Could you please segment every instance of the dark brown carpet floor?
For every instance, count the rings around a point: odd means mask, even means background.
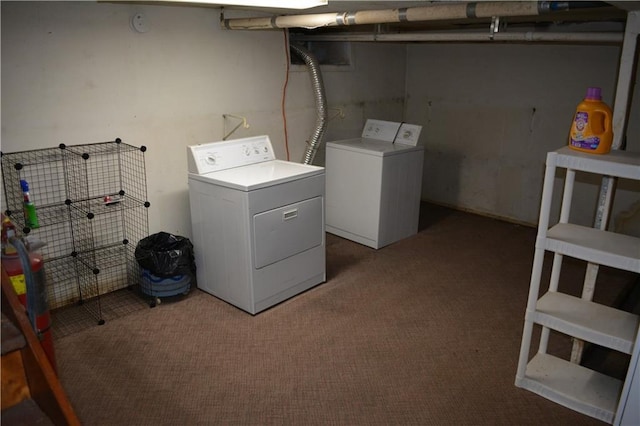
[[[71,333],[58,334],[55,343],[59,375],[73,405],[84,425],[593,425],[601,423],[516,387],[514,383],[534,247],[535,229],[427,204],[422,204],[420,233],[377,251],[327,233],[327,281],[254,317],[196,288],[188,296],[150,308],[144,304],[126,315]],[[600,275],[595,300],[611,304],[630,281],[630,276],[605,269]],[[572,261],[563,270],[561,289],[579,294],[585,265]],[[571,349],[568,338],[552,335],[550,350],[566,354]]]

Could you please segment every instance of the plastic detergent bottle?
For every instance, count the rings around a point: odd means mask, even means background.
[[[601,89],[597,87],[589,87],[585,98],[577,107],[575,115],[572,124],[569,137],[569,147],[579,151],[597,154],[605,154],[610,152],[613,138],[612,125],[612,112],[610,107],[602,101]]]
[[[26,226],[32,229],[35,229],[39,227],[39,223],[37,215],[35,206],[32,201],[30,197],[28,181],[24,180],[20,180],[21,187],[23,192],[24,204],[23,202],[25,218]]]

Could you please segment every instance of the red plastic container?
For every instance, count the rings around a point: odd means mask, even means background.
[[[43,259],[41,255],[36,253],[29,253],[31,271],[34,278],[36,290],[36,297],[34,309],[36,323],[36,327],[39,332],[40,342],[54,370],[57,371],[51,328],[51,317],[48,305],[48,300],[45,282],[45,274],[43,266]],[[26,291],[26,280],[20,259],[17,253],[15,254],[3,254],[1,259],[2,267],[7,273],[19,299],[22,304],[27,308]]]

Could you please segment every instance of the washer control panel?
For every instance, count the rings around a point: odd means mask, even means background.
[[[401,143],[416,146],[418,141],[422,126],[404,123],[384,121],[380,120],[368,119],[362,133],[362,138],[379,140],[394,143]]]
[[[188,173],[203,174],[252,164],[267,161],[275,160],[275,156],[272,145],[267,135],[254,137],[187,146],[188,164]]]

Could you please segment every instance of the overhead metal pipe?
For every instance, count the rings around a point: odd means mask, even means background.
[[[617,32],[602,32],[598,33],[586,32],[529,32],[500,32],[492,34],[485,32],[440,32],[418,33],[370,34],[325,34],[305,36],[300,34],[295,36],[295,41],[320,41],[385,42],[553,42],[622,44],[625,34]]]
[[[336,26],[392,23],[413,22],[476,18],[490,18],[496,16],[504,17],[523,16],[536,16],[545,13],[569,8],[570,2],[506,1],[450,3],[435,4],[427,6],[404,8],[315,14],[287,15],[259,18],[244,18],[222,19],[222,26],[228,29],[239,30],[254,30],[284,28],[304,28],[311,29]]]

